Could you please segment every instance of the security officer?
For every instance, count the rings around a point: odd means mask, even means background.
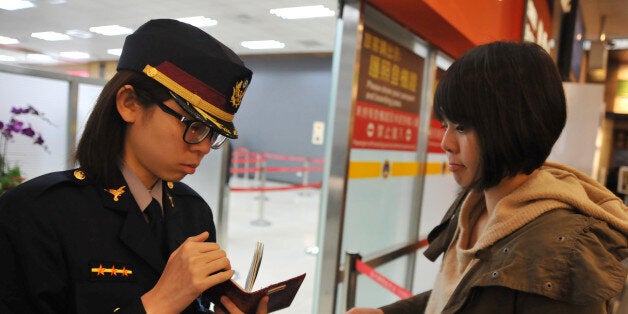
[[[197,193],[179,181],[194,170],[210,150],[219,148],[227,138],[238,138],[233,119],[252,76],[251,72],[231,50],[200,29],[175,20],[162,19],[148,21],[126,39],[115,76],[106,84],[89,118],[74,156],[81,168],[48,174],[31,180],[4,194],[0,199],[0,267],[0,313],[194,313],[207,310],[209,303],[198,296],[208,289],[231,278],[233,274],[226,254],[215,242],[215,229],[211,209]],[[227,298],[222,304],[232,313],[239,313],[238,309]],[[258,314],[266,311],[266,298],[259,303]]]

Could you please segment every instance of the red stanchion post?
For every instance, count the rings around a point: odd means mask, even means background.
[[[260,195],[257,197],[259,206],[258,209],[258,218],[250,223],[253,225],[260,226],[268,226],[272,223],[264,219],[264,204],[266,200],[265,194],[266,176],[266,160],[262,161],[262,165],[260,173],[261,178]]]

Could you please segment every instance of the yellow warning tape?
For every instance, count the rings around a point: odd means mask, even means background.
[[[353,161],[350,162],[348,174],[349,179],[356,179],[379,178],[383,177],[383,173],[384,162],[378,161]],[[420,163],[416,162],[390,162],[389,172],[389,176],[394,176],[398,177],[403,176],[416,176],[420,173],[419,169]],[[450,173],[445,162],[428,162],[423,164],[425,167],[425,175],[442,175]]]

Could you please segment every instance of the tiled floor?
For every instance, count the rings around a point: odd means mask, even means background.
[[[316,255],[307,252],[316,247],[320,190],[315,189],[271,191],[264,192],[264,201],[260,209],[260,192],[242,192],[231,191],[229,195],[229,217],[227,253],[237,274],[236,280],[243,288],[257,241],[264,242],[264,252],[259,272],[253,290],[259,289],[274,283],[305,273],[306,277],[291,306],[275,313],[311,313]],[[231,178],[230,186],[245,187],[253,184],[238,178]],[[282,184],[270,182],[266,186],[281,186]]]

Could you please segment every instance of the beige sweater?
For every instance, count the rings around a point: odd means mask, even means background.
[[[500,200],[489,215],[485,230],[471,249],[462,244],[468,243],[471,231],[480,214],[485,208],[484,193],[471,192],[461,205],[459,223],[454,240],[446,253],[426,308],[426,313],[440,313],[447,303],[454,290],[467,271],[477,260],[473,258],[474,254],[510,234],[546,212],[558,208],[574,208],[584,214],[605,221],[611,226],[628,236],[628,209],[622,201],[600,184],[577,170],[563,165],[548,162],[525,182],[510,194]]]

